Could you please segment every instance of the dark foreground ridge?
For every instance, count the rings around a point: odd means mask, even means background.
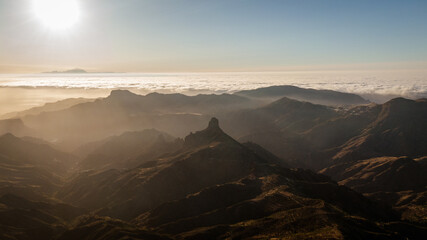
[[[416,237],[425,234],[423,228],[401,222],[397,213],[385,205],[370,200],[348,188],[340,186],[326,177],[307,170],[283,168],[282,160],[260,147],[253,144],[241,144],[226,134],[220,127],[218,119],[212,118],[204,130],[188,135],[180,148],[166,149],[162,155],[150,155],[158,157],[146,158],[150,147],[134,158],[140,161],[139,166],[125,170],[105,169],[105,162],[91,162],[93,170],[87,170],[75,176],[70,181],[60,183],[57,192],[50,195],[64,203],[35,203],[27,200],[9,201],[18,197],[6,196],[2,203],[7,207],[3,213],[40,206],[40,214],[49,214],[52,220],[36,227],[45,229],[42,236],[46,239],[113,239],[124,237],[135,239],[215,239],[231,238],[236,239],[286,237],[297,240],[302,234],[308,238],[325,239],[336,239],[360,237],[366,239],[382,239],[382,237],[400,239],[407,236]],[[135,137],[142,140],[147,136],[156,136],[163,133],[152,131],[145,131],[138,133],[130,133],[113,138],[99,145],[103,149],[113,143],[126,142]],[[38,239],[28,233],[30,226],[9,222],[0,226],[10,229],[6,233],[18,240],[21,235],[27,239]],[[58,215],[58,205],[65,209],[77,209],[82,213],[75,215]],[[160,142],[177,142],[164,136]],[[116,151],[129,145],[117,145]],[[36,215],[31,218],[41,218],[45,215]],[[152,148],[155,153],[160,148]],[[68,223],[61,226],[60,222]]]

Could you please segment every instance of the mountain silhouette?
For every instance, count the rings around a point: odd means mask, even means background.
[[[283,85],[281,86],[273,86],[251,90],[246,90],[235,93],[237,95],[255,98],[273,99],[277,99],[285,97],[301,101],[311,102],[312,103],[326,105],[357,105],[366,104],[370,102],[355,94],[339,92],[330,90],[325,90],[307,89],[294,86]]]

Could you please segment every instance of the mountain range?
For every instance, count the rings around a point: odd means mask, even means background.
[[[397,98],[382,104],[370,103],[357,95],[330,91],[297,88],[290,86],[275,86],[232,94],[187,96],[180,94],[165,94],[153,93],[143,96],[124,90],[113,90],[108,97],[94,100],[59,102],[26,112],[17,113],[11,118],[0,121],[0,180],[0,237],[4,239],[275,239],[423,239],[427,235],[426,188],[427,124],[427,99],[412,100]]]

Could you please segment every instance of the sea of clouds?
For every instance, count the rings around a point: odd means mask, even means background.
[[[202,93],[232,93],[238,91],[276,85],[291,85],[308,88],[333,90],[358,94],[374,102],[383,102],[398,96],[414,99],[427,97],[427,71],[409,72],[398,71],[378,72],[351,72],[347,71],[327,72],[268,72],[224,73],[120,73],[61,74],[4,74],[0,75],[0,87],[43,88],[57,88],[108,89],[136,89],[148,92],[161,92],[165,93],[176,92],[192,95]]]

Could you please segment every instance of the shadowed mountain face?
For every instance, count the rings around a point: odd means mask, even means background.
[[[23,198],[12,195],[4,195],[0,197],[0,238],[3,239],[22,240],[29,239],[41,240],[48,239],[54,239],[61,233],[67,229],[67,223],[73,220],[84,212],[83,210],[64,204],[58,203],[36,202],[27,200]]]
[[[259,131],[266,130],[274,130],[275,127],[281,131],[287,131],[300,133],[317,125],[318,124],[338,116],[340,115],[333,109],[325,106],[312,104],[307,102],[301,102],[284,97],[272,103],[260,108],[245,110],[229,114],[230,116],[225,118],[230,120],[229,125],[234,127],[230,130],[239,135],[243,135],[256,129]],[[235,125],[241,128],[234,129]]]
[[[277,155],[292,162],[294,166],[309,168],[318,170],[340,161],[350,161],[383,156],[400,156],[405,155],[413,157],[420,157],[426,154],[427,139],[425,119],[427,119],[427,102],[423,99],[418,100],[394,99],[382,105],[370,105],[353,107],[348,109],[334,109],[323,106],[283,98],[265,107],[236,112],[224,115],[225,121],[225,129],[242,141],[251,141],[258,144]]]
[[[128,171],[111,170],[99,172],[86,172],[77,177],[58,192],[58,197],[69,203],[95,210],[98,214],[129,221],[141,227],[147,227],[157,232],[181,239],[204,239],[232,237],[237,238],[295,236],[303,234],[321,239],[339,239],[345,237],[351,237],[354,231],[358,231],[361,237],[376,239],[380,236],[398,237],[403,235],[374,224],[371,220],[380,221],[397,220],[397,215],[385,206],[372,202],[361,195],[347,188],[339,186],[325,177],[306,170],[294,170],[280,167],[280,158],[270,158],[271,154],[257,154],[266,150],[255,151],[237,142],[221,130],[217,119],[213,118],[205,130],[188,135],[181,150],[166,155]],[[403,224],[398,224],[403,230],[409,227]]]
[[[316,150],[305,136],[305,132],[323,123],[341,116],[338,112],[331,108],[306,102],[301,102],[284,97],[272,103],[260,108],[244,110],[223,115],[225,130],[237,138],[242,142],[250,141],[258,144],[281,157],[290,161],[296,166],[313,167],[309,162],[311,153]]]
[[[398,98],[381,105],[381,110],[374,121],[367,126],[360,135],[353,138],[344,144],[341,149],[333,158],[338,161],[364,159],[369,157],[390,156],[400,156],[404,155],[414,157],[418,157],[425,156],[427,143],[427,126],[426,122],[427,116],[427,99],[421,99],[416,101]]]
[[[427,222],[426,213],[424,208],[427,201],[427,174],[427,162],[425,157],[416,160],[406,157],[382,157],[356,161],[356,162],[339,163],[328,168],[321,170],[320,173],[329,175],[340,184],[347,186],[361,193],[370,198],[385,202],[398,208],[403,214],[405,218],[416,221]]]

